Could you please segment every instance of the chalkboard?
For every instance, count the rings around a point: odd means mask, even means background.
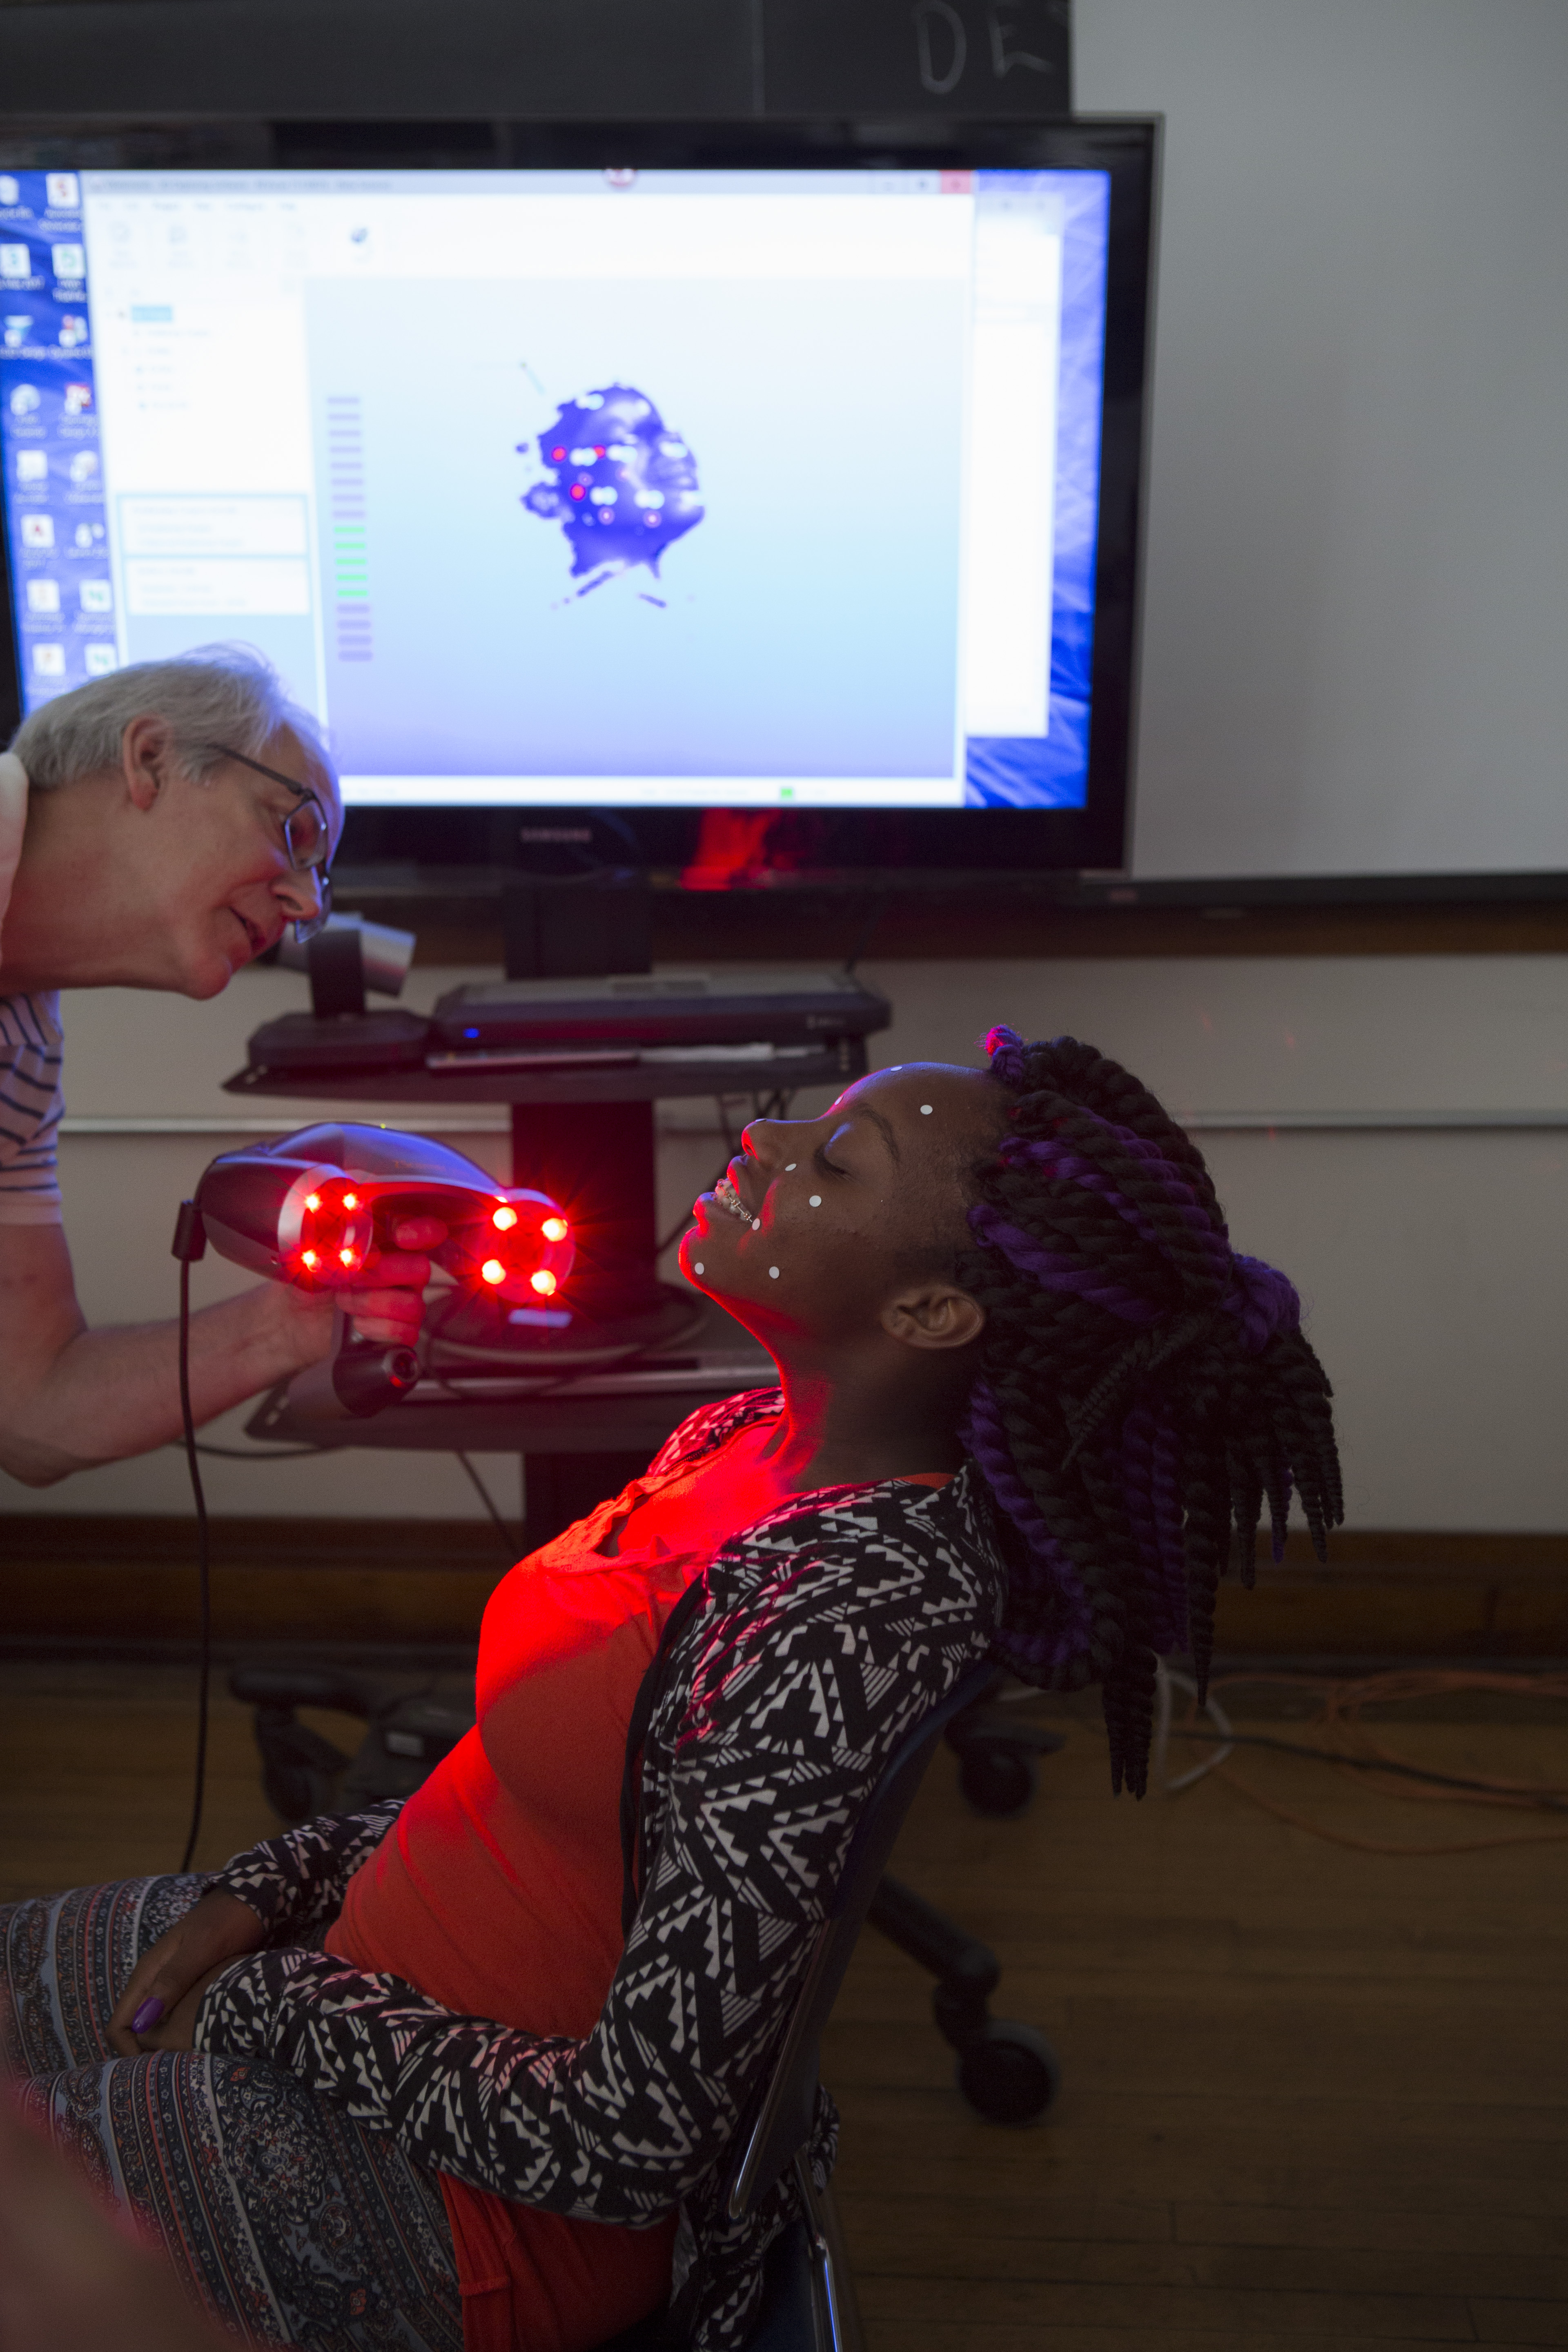
[[[763,110],[784,116],[947,113],[973,117],[1060,115],[1069,112],[1069,0],[762,0]]]
[[[1059,117],[1070,112],[1070,0],[0,0],[0,121],[23,118],[259,116],[300,120],[698,121],[752,119],[951,117],[974,120]]]

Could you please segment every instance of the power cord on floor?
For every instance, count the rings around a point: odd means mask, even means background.
[[[210,1535],[190,1391],[190,1265],[205,1255],[205,1236],[200,1213],[192,1200],[181,1204],[172,1251],[180,1263],[178,1379],[184,1445],[196,1518],[199,1600],[198,1717],[191,1818],[179,1871],[184,1875],[191,1867],[202,1821],[207,1759],[211,1662],[211,1580]]]
[[[1557,1813],[1568,1812],[1568,1788],[1554,1784],[1447,1774],[1410,1764],[1381,1746],[1360,1721],[1366,1706],[1480,1692],[1513,1696],[1568,1698],[1568,1674],[1521,1674],[1440,1669],[1400,1669],[1355,1680],[1278,1673],[1229,1675],[1211,1685],[1202,1705],[1213,1731],[1193,1722],[1173,1723],[1173,1694],[1180,1690],[1195,1710],[1199,1695],[1194,1679],[1162,1664],[1158,1671],[1152,1782],[1164,1795],[1178,1793],[1210,1773],[1234,1792],[1295,1828],[1355,1851],[1401,1856],[1455,1854],[1568,1839],[1568,1829],[1512,1838],[1463,1841],[1428,1846],[1408,1846],[1358,1837],[1302,1815],[1225,1769],[1236,1748],[1246,1746],[1293,1755],[1357,1772],[1379,1774],[1407,1785],[1389,1787],[1383,1793],[1409,1801],[1448,1801]],[[1215,1695],[1217,1689],[1236,1685],[1283,1686],[1319,1697],[1322,1729],[1361,1741],[1361,1749],[1321,1747],[1259,1733],[1237,1733]],[[1173,1739],[1215,1741],[1215,1752],[1174,1780],[1167,1776],[1168,1743]]]

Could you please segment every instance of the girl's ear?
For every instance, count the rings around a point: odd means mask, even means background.
[[[903,1344],[925,1350],[947,1350],[967,1347],[979,1338],[986,1321],[984,1308],[969,1293],[952,1285],[931,1283],[909,1288],[886,1304],[880,1315],[883,1329]]]

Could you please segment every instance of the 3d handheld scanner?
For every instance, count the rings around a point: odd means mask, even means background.
[[[534,1307],[557,1295],[571,1271],[575,1252],[568,1221],[556,1202],[537,1190],[499,1186],[475,1161],[432,1139],[372,1126],[327,1122],[213,1160],[194,1194],[199,1233],[225,1257],[264,1276],[309,1289],[344,1292],[374,1284],[377,1261],[397,1250],[396,1229],[410,1218],[435,1218],[446,1226],[447,1239],[426,1253],[459,1284]],[[336,1345],[328,1377],[339,1410],[368,1417],[413,1386],[420,1371],[414,1349],[354,1339],[340,1303]],[[201,1245],[185,1248],[176,1237],[176,1254],[198,1255]]]

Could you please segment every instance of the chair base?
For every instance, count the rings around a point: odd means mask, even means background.
[[[870,1904],[868,1921],[938,1979],[931,1999],[936,2027],[957,2053],[956,2077],[961,2095],[984,2120],[1019,2126],[1037,2121],[1047,2110],[1059,2089],[1060,2066],[1047,2039],[1027,2023],[992,2018],[988,2000],[1000,1983],[1001,1967],[994,1952],[958,1927],[903,1883],[884,1875]]]

